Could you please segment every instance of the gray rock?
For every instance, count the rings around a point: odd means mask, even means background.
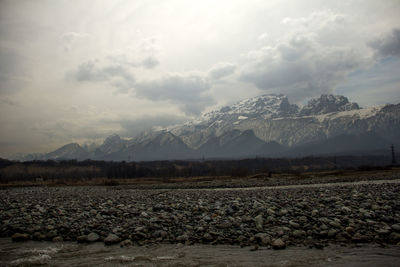
[[[34,232],[32,236],[33,239],[39,241],[43,240],[47,237],[46,236],[39,232]]]
[[[286,209],[281,209],[279,213],[279,214],[283,216],[288,214],[288,210]]]
[[[395,242],[399,242],[400,240],[400,234],[395,232],[392,232],[389,237],[389,239]]]
[[[289,224],[290,226],[297,229],[298,227],[299,229],[300,225],[298,223],[291,220],[290,219]]]
[[[298,218],[301,223],[303,223],[303,224],[308,222],[308,220],[306,216],[301,216]]]
[[[394,224],[390,227],[394,230],[400,232],[400,224]]]
[[[350,235],[354,234],[355,231],[353,227],[349,226],[345,228],[345,231]]]
[[[14,233],[16,234],[12,235],[12,241],[15,242],[21,242],[26,241],[30,239],[30,236],[28,234],[20,233]]]
[[[268,208],[267,210],[267,214],[271,216],[272,216],[276,213],[275,212],[272,208]]]
[[[266,236],[267,237],[262,238],[261,243],[263,246],[267,246],[270,245],[271,241],[270,237]]]
[[[224,229],[233,227],[232,226],[232,224],[230,222],[226,221],[223,222],[218,225],[218,227]]]
[[[286,244],[283,240],[279,238],[280,239],[275,239],[272,243],[272,248],[275,249],[282,249],[286,248]]]
[[[63,238],[61,236],[57,236],[53,238],[52,241],[53,242],[63,242]]]
[[[335,229],[330,229],[328,232],[328,238],[334,238],[336,236],[337,232]]]
[[[211,221],[212,219],[211,220],[210,216],[206,215],[207,216],[203,217],[203,220],[207,222]]]
[[[203,235],[203,239],[206,241],[212,241],[213,239],[212,235],[208,234],[210,233],[206,233]]]
[[[182,242],[183,242],[189,239],[189,237],[185,234],[181,235],[176,238],[177,241]]]
[[[351,208],[347,207],[348,206],[344,206],[340,209],[345,213],[350,213],[352,211]]]
[[[377,229],[376,232],[381,235],[385,235],[390,233],[390,230],[385,228],[381,229]]]
[[[263,218],[261,214],[260,214],[254,218],[256,228],[258,229],[256,230],[262,230],[263,228]]]
[[[127,239],[127,240],[122,241],[120,244],[121,247],[125,247],[132,246],[133,245],[131,240]]]
[[[317,216],[319,212],[317,211],[319,210],[313,209],[311,212],[311,216],[313,217]]]
[[[293,236],[297,238],[304,237],[306,234],[307,233],[303,230],[297,230],[293,231]]]
[[[57,231],[55,230],[51,230],[53,231],[49,231],[46,235],[46,238],[50,240],[51,239],[52,239],[57,236]]]
[[[340,222],[336,220],[333,220],[328,223],[333,227],[337,228],[341,228],[341,226]]]
[[[99,240],[100,239],[99,235],[93,232],[91,232],[87,237],[87,241],[90,242],[95,242]]]
[[[121,242],[120,241],[120,237],[114,234],[109,234],[104,240],[105,245],[111,245],[117,243]]]
[[[80,235],[82,236],[78,236],[76,240],[77,240],[78,243],[84,243],[88,241],[88,236],[86,235]]]

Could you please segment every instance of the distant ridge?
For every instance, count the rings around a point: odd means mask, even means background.
[[[81,160],[88,159],[126,161],[170,160],[179,159],[199,159],[204,157],[217,158],[239,158],[259,156],[264,157],[290,157],[326,154],[351,154],[386,153],[390,144],[400,145],[399,135],[400,131],[400,104],[366,108],[360,108],[358,104],[350,102],[346,97],[335,95],[322,95],[318,98],[312,99],[302,108],[290,103],[285,95],[262,95],[262,96],[245,99],[234,104],[205,114],[199,119],[166,129],[154,131],[148,131],[128,140],[121,138],[117,135],[113,135],[105,139],[104,143],[94,149],[89,150],[75,143],[68,144],[50,153],[39,155],[29,155],[15,159],[22,160],[41,159],[76,159]]]

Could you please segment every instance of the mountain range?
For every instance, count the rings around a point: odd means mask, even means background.
[[[350,102],[346,97],[337,95],[322,95],[318,98],[310,100],[303,108],[291,103],[285,95],[263,95],[257,97],[246,99],[232,105],[221,108],[205,114],[198,119],[179,125],[172,126],[161,130],[150,130],[130,139],[123,139],[116,135],[108,136],[102,144],[94,148],[85,147],[75,143],[68,144],[50,153],[20,157],[18,160],[75,159],[79,160],[90,159],[98,160],[129,161],[215,158],[276,157],[292,157],[312,155],[335,154],[389,154],[390,144],[400,145],[400,104],[379,106],[366,108],[360,108],[358,104]]]

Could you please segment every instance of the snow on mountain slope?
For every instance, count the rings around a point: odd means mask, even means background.
[[[88,157],[89,156],[86,150],[83,149],[79,144],[75,143],[70,143],[52,152],[46,154],[41,157],[40,159],[83,159]]]
[[[114,134],[106,138],[102,145],[101,145],[96,149],[95,153],[98,154],[110,154],[121,150],[125,148],[127,144],[127,141],[123,139],[121,139],[119,135]]]
[[[256,116],[260,116],[266,119],[271,118],[291,116],[296,115],[298,111],[298,106],[290,104],[286,96],[282,95],[272,95],[263,95],[256,97],[245,99],[232,105],[233,106],[227,106],[215,111],[210,112],[204,115],[204,119],[209,119],[214,120],[223,118],[229,115],[237,115],[239,119],[249,116],[253,117]]]
[[[211,138],[217,137],[234,130],[244,131],[252,130],[256,137],[266,142],[274,141],[282,145],[290,147],[307,143],[321,141],[342,134],[358,134],[371,131],[393,136],[399,128],[399,120],[400,114],[397,110],[390,113],[383,111],[384,106],[360,109],[356,103],[350,103],[347,98],[342,96],[324,95],[317,99],[312,100],[301,110],[290,104],[284,95],[265,95],[241,101],[229,107],[225,107],[217,111],[211,112],[205,115],[202,121],[190,122],[171,130],[175,135],[180,137],[189,147],[197,149]],[[314,115],[304,115],[305,113]]]

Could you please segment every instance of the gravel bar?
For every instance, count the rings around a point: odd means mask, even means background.
[[[319,248],[332,244],[347,246],[359,243],[370,243],[383,245],[394,244],[400,245],[400,180],[374,182],[303,186],[255,188],[228,190],[138,190],[119,187],[39,187],[11,188],[0,190],[0,237],[11,237],[13,241],[38,240],[59,241],[76,241],[82,243],[103,242],[107,245],[117,244],[121,246],[142,245],[158,243],[207,244],[224,244],[248,246],[255,250],[261,246],[276,249],[282,249],[288,246],[303,246]]]

